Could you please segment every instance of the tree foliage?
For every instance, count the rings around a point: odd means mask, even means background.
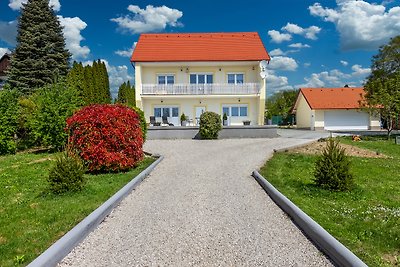
[[[67,76],[67,80],[68,86],[76,89],[86,105],[95,104],[107,104],[111,103],[111,97],[109,81],[108,73],[104,62],[97,60],[98,61],[93,61],[92,65],[83,66],[83,63],[74,62],[72,67]]]
[[[18,93],[14,90],[10,90],[6,89],[4,90],[0,90],[0,155],[6,154],[10,154],[15,153],[16,149],[15,135],[17,131],[18,125]]]
[[[372,62],[371,73],[364,87],[366,93],[361,104],[364,108],[369,109],[371,112],[380,113],[381,117],[386,121],[388,136],[390,139],[390,134],[393,128],[395,118],[397,118],[400,113],[400,35],[390,40],[388,44],[380,48],[378,54],[373,57]]]
[[[295,103],[297,97],[298,91],[299,90],[290,90],[286,91],[281,91],[276,93],[270,97],[267,97],[266,106],[266,117],[270,119],[274,116],[282,116],[284,120],[285,119],[289,117],[291,115],[291,111]]]
[[[66,119],[72,115],[82,104],[81,100],[78,95],[75,89],[67,86],[65,82],[60,82],[55,84],[43,87],[37,90],[30,98],[34,104],[34,108],[31,115],[28,119],[27,123],[29,128],[30,133],[29,137],[32,139],[31,143],[42,146],[50,147],[56,150],[60,150],[65,146],[67,139],[67,135],[64,130],[66,126]]]
[[[62,28],[56,16],[51,8],[48,0],[30,0],[23,5],[19,19],[18,26],[17,45],[12,57],[8,80],[11,87],[16,89],[26,95],[31,94],[35,89],[51,83],[67,74],[69,67],[69,62],[71,55],[65,47],[65,39],[62,32]]]
[[[122,104],[126,104],[131,107],[132,107],[136,106],[135,97],[135,88],[132,84],[132,87],[129,80],[128,82],[124,82],[119,88],[118,92],[117,101],[115,102]]]

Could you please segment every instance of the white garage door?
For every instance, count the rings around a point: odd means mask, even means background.
[[[369,125],[369,114],[365,112],[361,112],[352,110],[339,110],[335,111],[325,111],[324,113],[325,125],[324,129],[327,130],[367,130]]]

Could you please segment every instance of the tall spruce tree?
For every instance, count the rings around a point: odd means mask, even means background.
[[[69,62],[71,55],[65,47],[65,39],[62,32],[62,28],[54,12],[49,5],[49,0],[30,0],[23,5],[19,19],[18,26],[17,45],[11,61],[8,82],[12,88],[15,88],[24,94],[30,94],[37,88],[51,83],[58,78],[66,75],[69,68]]]

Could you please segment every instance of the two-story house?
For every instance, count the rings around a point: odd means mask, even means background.
[[[141,34],[131,57],[131,61],[135,71],[136,105],[143,110],[148,121],[151,116],[155,116],[157,121],[161,121],[162,116],[168,116],[168,121],[176,125],[180,125],[180,117],[183,112],[195,125],[203,111],[212,111],[220,115],[227,114],[230,125],[243,125],[243,121],[251,121],[251,125],[264,125],[264,116],[266,89],[266,81],[260,77],[260,62],[271,60],[257,32],[238,32],[236,33],[195,33]]]

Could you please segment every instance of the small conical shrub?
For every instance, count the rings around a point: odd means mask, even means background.
[[[48,180],[50,186],[50,190],[56,194],[60,194],[64,193],[68,191],[78,191],[82,189],[85,183],[84,174],[86,170],[82,161],[76,154],[69,151],[64,151],[61,155],[57,157],[55,166],[50,170]]]
[[[350,162],[348,157],[345,152],[344,148],[341,148],[338,141],[331,138],[327,141],[327,145],[324,149],[321,156],[317,160],[315,164],[314,176],[315,178],[314,180],[317,185],[323,188],[336,191],[342,191],[351,190],[354,185],[354,181],[353,176],[350,171]]]

